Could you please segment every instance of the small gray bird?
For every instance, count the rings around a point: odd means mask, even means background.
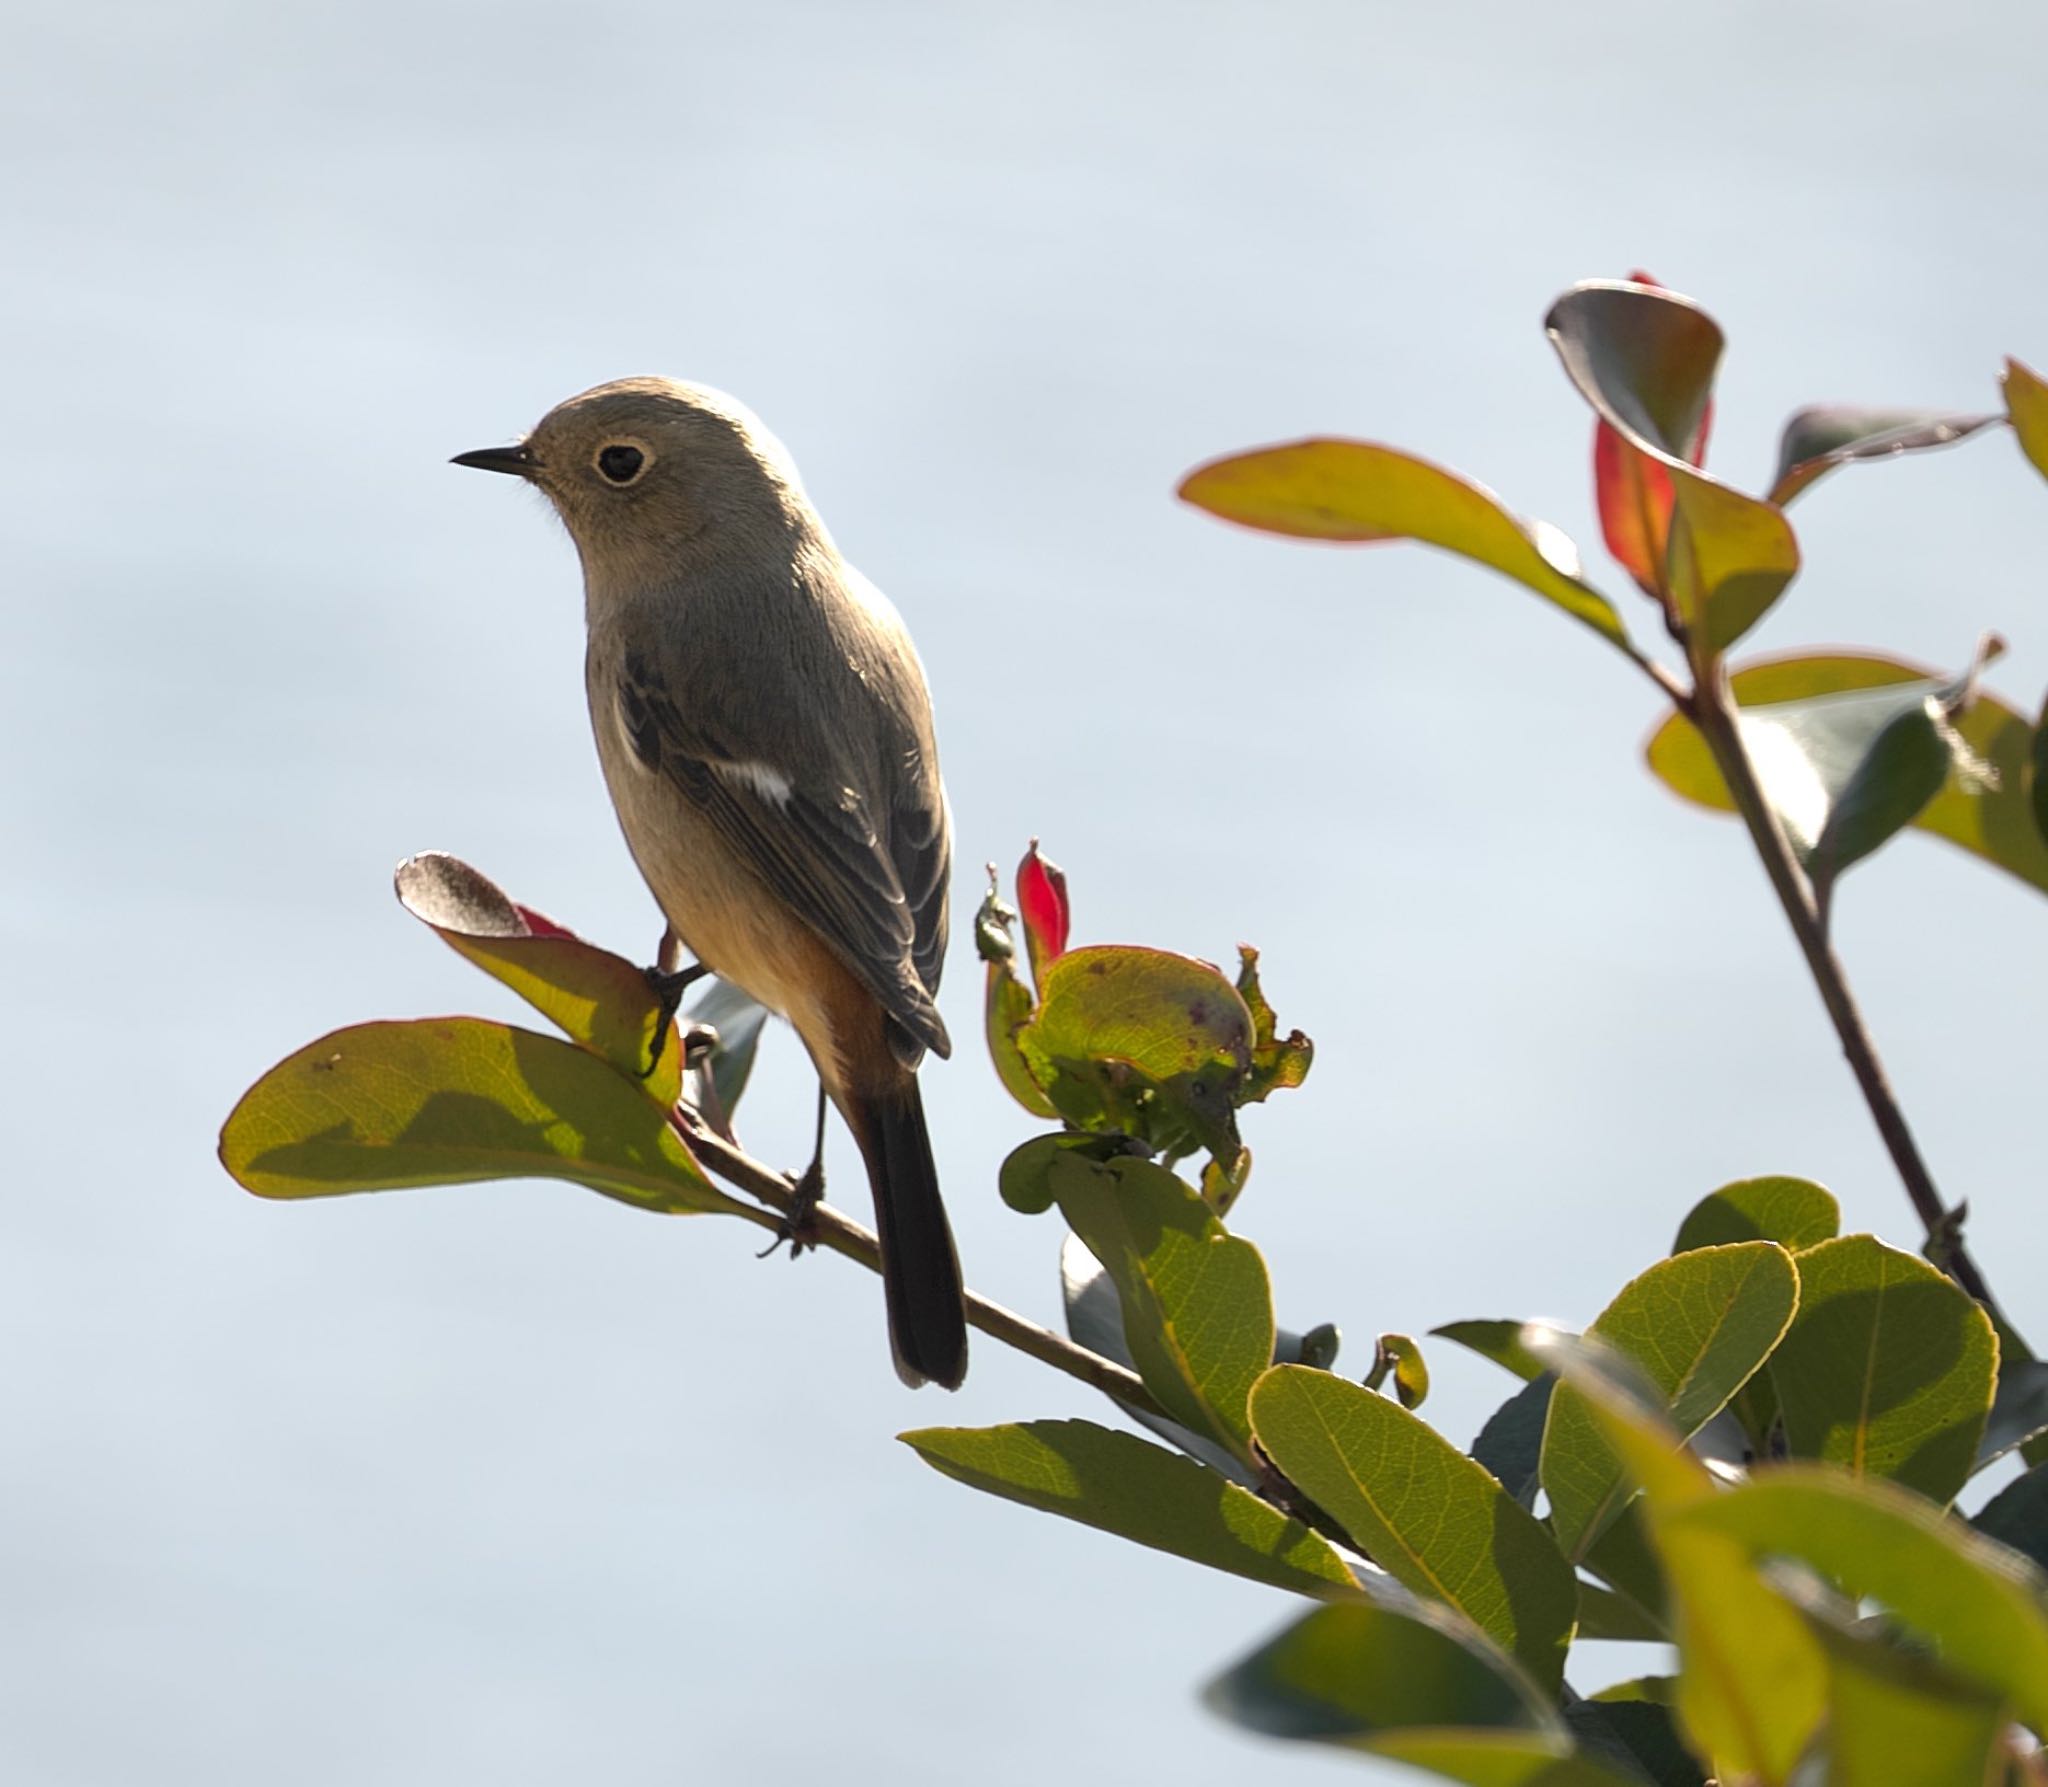
[[[655,377],[607,383],[561,403],[520,444],[459,454],[453,463],[521,476],[549,497],[577,547],[585,574],[588,702],[603,772],[628,844],[675,937],[698,958],[692,973],[716,972],[792,1022],[862,1152],[874,1194],[892,1347],[904,1381],[960,1385],[967,1354],[961,1275],[933,1164],[915,1070],[926,1051],[949,1055],[949,1036],[934,1004],[948,935],[949,823],[922,665],[894,608],[839,552],[805,495],[787,452],[740,403],[707,388]]]

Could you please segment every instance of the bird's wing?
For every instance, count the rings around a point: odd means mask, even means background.
[[[617,690],[620,716],[639,761],[668,779],[734,851],[836,951],[904,1032],[911,1057],[925,1048],[945,1057],[951,1044],[932,1000],[945,941],[945,887],[949,850],[944,804],[931,775],[932,798],[877,816],[856,789],[799,786],[780,767],[747,757],[737,741],[677,707],[654,664],[639,651],[627,651]]]

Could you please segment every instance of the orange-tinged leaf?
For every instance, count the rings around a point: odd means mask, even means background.
[[[1406,538],[1441,548],[1493,568],[1545,597],[1625,650],[1626,632],[1611,602],[1583,580],[1577,548],[1555,527],[1515,517],[1490,490],[1388,445],[1346,439],[1314,438],[1220,458],[1191,472],[1179,487],[1181,498],[1220,517],[1254,529],[1294,537],[1354,544]]]

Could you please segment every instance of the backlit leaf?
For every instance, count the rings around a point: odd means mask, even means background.
[[[2028,792],[2033,725],[1997,698],[1980,690],[1971,708],[1955,721],[1956,731],[1992,774],[1989,782],[1954,773],[1911,823],[1978,855],[2042,891],[2048,891],[2048,846],[2034,820]],[[1783,704],[1883,689],[1893,701],[1907,706],[1944,685],[1940,674],[1902,661],[1869,654],[1832,654],[1759,661],[1732,674],[1735,698],[1747,710],[1778,707],[1776,723],[1783,725]],[[1734,811],[1708,749],[1690,722],[1674,715],[1657,728],[1646,751],[1652,771],[1673,791],[1698,804],[1723,811]],[[1773,754],[1782,759],[1774,798],[1782,810],[1804,811],[1813,836],[1815,814],[1824,822],[1823,804],[1814,800],[1815,776],[1796,747],[1777,750],[1769,739],[1760,753],[1746,728],[1758,772],[1771,792]]]
[[[1232,1574],[1316,1598],[1343,1598],[1360,1592],[1347,1566],[1329,1542],[1244,1489],[1192,1461],[1139,1438],[1081,1420],[1033,1422],[977,1429],[940,1427],[907,1432],[898,1436],[938,1471],[970,1486]]]
[[[1758,1241],[1694,1250],[1663,1260],[1630,1282],[1591,1327],[1590,1334],[1642,1368],[1667,1406],[1667,1418],[1684,1438],[1696,1433],[1733,1396],[1773,1351],[1799,1304],[1799,1276],[1784,1248]],[[1576,1563],[1628,1499],[1632,1485],[1589,1406],[1570,1388],[1561,1388],[1552,1398],[1540,1472],[1559,1544]]]
[[[1195,469],[1180,485],[1181,498],[1224,519],[1263,531],[1316,540],[1359,543],[1407,538],[1441,548],[1494,569],[1540,594],[1615,644],[1625,643],[1626,632],[1610,601],[1584,581],[1577,548],[1549,524],[1523,521],[1507,510],[1493,493],[1445,469],[1390,447],[1356,440],[1317,438],[1231,455]]]
[[[1793,530],[1777,508],[1720,482],[1691,464],[1688,457],[1703,424],[1722,345],[1720,328],[1695,303],[1661,289],[1627,282],[1587,282],[1575,287],[1553,306],[1545,327],[1570,379],[1594,410],[1631,447],[1661,467],[1672,483],[1673,505],[1661,583],[1680,619],[1716,651],[1731,645],[1773,605],[1800,566]]]
[[[2022,362],[2008,357],[2002,383],[2008,415],[2025,456],[2044,477],[2048,477],[2048,384]]]
[[[1933,1503],[1895,1486],[1821,1466],[1784,1464],[1723,1495],[1705,1497],[1673,1517],[1680,1529],[1731,1538],[1754,1556],[1792,1559],[1809,1565],[1849,1594],[1878,1601],[1903,1625],[1935,1645],[1942,1665],[2005,1696],[2036,1731],[2048,1728],[2048,1583],[2016,1553],[1987,1541]]]
[[[1276,1339],[1265,1262],[1251,1242],[1230,1235],[1199,1195],[1167,1170],[1148,1160],[1125,1155],[1101,1162],[1076,1149],[1053,1158],[1047,1177],[1067,1223],[1102,1264],[1118,1291],[1129,1354],[1142,1380],[1169,1416],[1246,1461],[1250,1460],[1248,1397],[1253,1383],[1271,1364]]]
[[[1800,1309],[1770,1365],[1788,1449],[1794,1457],[1823,1459],[1853,1472],[1894,1479],[1941,1503],[1953,1497],[1970,1476],[1993,1396],[1998,1347],[1989,1318],[1977,1303],[1927,1262],[1864,1234],[1819,1243],[1799,1255]]]
[[[1839,1230],[1839,1201],[1822,1186],[1800,1178],[1768,1176],[1732,1182],[1703,1199],[1684,1219],[1672,1246],[1672,1253],[1749,1240],[1768,1240],[1794,1252],[1834,1236]]]
[[[585,1049],[534,1033],[472,1017],[368,1023],[330,1033],[279,1063],[242,1097],[221,1133],[221,1161],[240,1184],[264,1197],[291,1198],[484,1180],[546,1177],[570,1180],[640,1208],[666,1213],[731,1212],[745,1208],[713,1187],[657,1106],[629,1079]]]
[[[1066,1120],[1084,1129],[1113,1129],[1168,1150],[1196,1144],[1233,1161],[1241,1148],[1233,1116],[1237,1095],[1251,1069],[1254,1022],[1237,990],[1210,964],[1159,950],[1126,946],[1091,946],[1067,951],[1045,968],[1038,1011],[1016,1033],[1017,1044],[1032,1076]]]
[[[1517,1658],[1540,1685],[1557,1689],[1578,1607],[1573,1573],[1542,1526],[1482,1468],[1399,1404],[1330,1373],[1281,1365],[1264,1374],[1252,1392],[1251,1413],[1258,1444],[1282,1474],[1343,1528],[1374,1561],[1413,1591],[1455,1607]]]
[[[451,855],[430,851],[401,862],[394,877],[399,902],[458,952],[514,991],[571,1037],[625,1073],[638,1076],[652,1056],[660,1004],[643,967],[589,943],[530,908],[520,906],[480,872]],[[644,1082],[647,1096],[667,1109],[680,1094],[681,1051],[672,1030],[664,1039],[659,1062]]]

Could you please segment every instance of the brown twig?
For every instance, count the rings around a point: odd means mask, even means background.
[[[1714,655],[1693,653],[1696,686],[1675,699],[1681,713],[1691,720],[1709,747],[1776,894],[1881,1137],[1928,1236],[1932,1258],[1984,1308],[2004,1335],[2014,1334],[1960,1236],[1962,1210],[1946,1206],[1896,1098],[1828,936],[1822,916],[1777,815],[1766,798],[1739,735],[1738,713],[1723,665]]]
[[[972,1291],[964,1295],[968,1324],[1011,1347],[1081,1381],[1123,1403],[1163,1417],[1165,1413],[1134,1372]],[[765,1229],[779,1233],[797,1205],[794,1179],[747,1155],[741,1148],[686,1123],[679,1115],[675,1126],[701,1165],[767,1207],[743,1212]],[[814,1205],[805,1226],[805,1239],[879,1273],[882,1265],[875,1233],[827,1203]]]

